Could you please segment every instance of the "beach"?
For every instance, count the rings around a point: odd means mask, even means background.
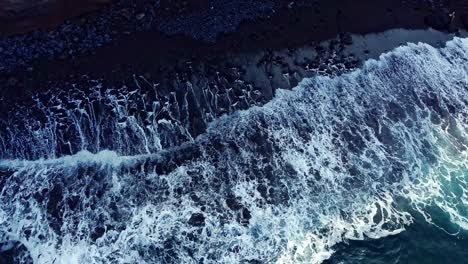
[[[88,0],[84,2],[49,0],[33,3],[10,0],[0,4],[0,214],[0,263],[386,263],[462,263],[466,258],[466,175],[466,63],[468,28],[468,4],[460,0],[395,0],[257,1],[232,0],[162,1]]]

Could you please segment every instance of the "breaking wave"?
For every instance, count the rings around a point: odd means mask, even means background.
[[[366,63],[360,70],[334,78],[320,77],[305,80],[292,90],[278,90],[274,99],[266,104],[220,117],[207,124],[206,132],[178,143],[125,155],[119,149],[144,148],[140,140],[119,142],[134,145],[93,153],[83,149],[73,155],[27,161],[22,152],[17,152],[17,158],[0,160],[0,240],[5,250],[18,243],[26,248],[19,257],[39,263],[319,263],[333,255],[335,245],[351,240],[374,239],[399,233],[412,223],[415,214],[420,214],[429,222],[451,233],[468,229],[467,206],[468,144],[468,40],[456,38],[440,50],[425,44],[410,44]],[[43,136],[52,145],[54,137]],[[97,132],[101,123],[94,123]]]

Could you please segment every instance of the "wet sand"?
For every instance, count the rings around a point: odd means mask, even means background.
[[[0,95],[3,102],[17,101],[19,97],[45,90],[54,83],[74,83],[81,82],[84,75],[89,79],[103,79],[110,83],[119,84],[127,82],[133,74],[143,75],[155,82],[171,82],[176,78],[189,79],[193,76],[204,76],[209,79],[217,72],[223,74],[233,82],[237,77],[250,82],[262,89],[267,99],[273,97],[275,89],[284,84],[284,74],[288,74],[288,86],[293,86],[304,77],[309,77],[313,74],[339,74],[355,68],[369,57],[374,57],[407,41],[421,41],[437,44],[460,33],[465,27],[464,15],[468,9],[463,1],[453,1],[441,7],[413,3],[417,1],[386,0],[377,2],[365,0],[332,0],[328,1],[298,1],[294,4],[282,6],[275,9],[273,14],[242,22],[234,32],[223,33],[217,32],[218,37],[214,43],[196,39],[187,32],[171,35],[155,30],[128,32],[116,32],[111,43],[94,49],[91,54],[62,55],[52,59],[38,57],[13,71],[0,73],[0,80],[5,84]],[[171,10],[170,5],[164,8],[164,16],[174,19],[198,10],[204,10],[206,5],[202,4],[177,11]],[[391,29],[405,29],[388,34]],[[239,70],[237,74],[232,74],[232,68]],[[208,15],[205,20],[218,18]],[[187,21],[195,20],[199,18],[188,17]],[[305,55],[297,50],[308,50]],[[209,30],[200,27],[199,31]]]
[[[97,48],[93,55],[75,58],[72,60],[62,59],[50,61],[39,61],[39,67],[34,67],[40,72],[42,67],[48,71],[47,76],[63,78],[69,73],[93,75],[98,76],[105,75],[120,67],[129,67],[135,70],[143,70],[156,64],[169,62],[177,60],[187,60],[195,58],[206,60],[216,59],[227,53],[248,53],[286,48],[292,48],[309,45],[341,35],[377,33],[396,28],[409,29],[426,29],[430,27],[446,32],[455,32],[459,29],[463,29],[462,11],[452,20],[448,20],[451,10],[422,8],[414,4],[403,4],[398,0],[390,0],[377,2],[361,0],[355,1],[331,0],[305,6],[293,6],[278,11],[272,16],[242,23],[235,32],[227,33],[221,33],[215,43],[209,43],[179,34],[174,36],[169,36],[158,31],[138,32],[130,34],[122,34],[108,46]]]

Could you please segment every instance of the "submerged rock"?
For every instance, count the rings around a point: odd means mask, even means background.
[[[189,224],[195,226],[204,226],[205,224],[205,216],[201,213],[195,213],[193,214],[192,214],[189,220]]]

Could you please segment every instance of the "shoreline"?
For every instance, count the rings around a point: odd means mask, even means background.
[[[167,164],[167,167],[163,167],[162,171],[164,171],[160,174],[167,174],[166,168],[168,168],[168,170],[176,170],[173,168],[178,166],[179,158],[182,159],[183,162],[186,158],[191,160],[191,158],[193,158],[196,153],[192,153],[183,151],[179,157],[179,155],[175,156],[169,156],[168,159],[170,161],[166,162],[163,159],[163,164]],[[220,152],[225,150],[222,149],[224,148],[229,149],[226,151],[228,151],[235,148],[230,146],[232,145],[228,145],[228,143],[225,145],[221,144],[228,141],[222,141],[223,135],[226,133],[221,133],[225,131],[224,130],[220,130],[221,132],[218,131],[219,134],[215,133],[213,134],[218,135],[219,135],[221,139],[220,141],[217,141],[218,137],[216,137],[216,136],[212,138],[212,142],[210,139],[208,146],[214,150],[219,150],[219,152],[207,152],[210,153],[207,155],[215,155]],[[424,33],[424,31],[420,32],[410,32],[411,34],[408,33],[403,30],[400,31],[396,30],[397,31],[392,31],[381,34],[379,34],[375,36],[370,37],[367,39],[381,40],[377,42],[380,42],[383,38],[394,39],[395,39],[396,35],[400,37],[399,41],[404,41],[405,36],[415,36],[412,34],[417,33]],[[335,107],[333,105],[333,100],[325,100],[323,101],[327,103],[323,106],[318,108],[317,116],[321,116],[321,110],[329,109],[333,109],[334,111],[338,113],[338,114],[343,112],[347,110],[345,109],[354,109],[345,103],[344,105],[338,104],[338,110],[333,108]],[[299,124],[306,123],[307,125],[307,120],[306,122],[302,121],[304,116],[316,116],[313,114],[309,115],[299,114],[304,112],[299,110],[297,112],[300,119],[293,120],[291,123],[287,123],[284,125],[281,123],[279,126],[280,129],[284,127],[287,129],[289,127],[294,127],[294,123],[295,124]],[[385,95],[393,96],[391,95],[395,94],[391,92],[393,92],[393,90],[388,91],[388,89],[391,89],[391,87],[400,87],[399,89],[401,89],[401,87],[399,82],[397,81],[396,80],[395,85],[391,85],[387,88],[383,89],[379,89],[378,86],[376,87],[378,91],[383,91],[383,92],[378,94],[377,99],[380,98],[385,98]],[[91,230],[89,233],[92,240],[93,241],[97,240],[99,237],[103,236],[107,229],[103,228],[104,231],[95,231]],[[402,94],[396,88],[396,91],[398,91],[394,93],[400,95],[396,98],[393,100],[397,102],[407,103],[406,98],[407,94],[404,90]],[[326,119],[330,120],[329,119],[330,116],[333,117],[338,115],[328,115],[324,114],[322,118],[325,120],[318,120],[316,121],[318,122],[313,122],[317,120],[314,119],[312,119],[312,123],[308,123],[312,126],[310,127],[314,127],[314,123],[323,123],[328,121]],[[63,112],[63,108],[62,107],[66,105],[66,103],[62,103],[61,101],[59,105],[54,104],[48,105],[47,106],[49,110],[54,111],[54,109],[62,110]],[[428,58],[429,57],[423,57],[423,59],[418,58],[415,59],[417,59],[416,61],[417,65],[423,65],[428,59],[430,65],[436,64],[433,61]],[[430,32],[430,35],[425,36],[429,39],[436,41],[437,44],[437,40],[441,35],[437,32]],[[383,101],[383,103],[377,100],[379,109],[386,109],[388,101],[386,100]],[[376,82],[377,86],[378,85],[380,84],[380,80],[386,81],[389,80],[385,77],[389,76],[384,74],[381,76],[377,77],[378,79]],[[352,36],[353,39],[356,46],[360,47],[362,43],[363,42],[358,40],[359,36]],[[298,104],[299,106],[301,105],[301,101],[290,101],[286,99],[288,98],[283,98],[288,104],[289,105],[294,105]],[[282,115],[286,117],[287,122],[289,122],[289,116],[291,116],[293,119],[295,116],[295,112],[293,111],[289,111],[286,113],[291,113],[291,115],[286,115],[283,112]],[[354,94],[350,94],[354,97],[351,97],[352,99],[360,97],[358,97],[363,91],[359,91],[354,90]],[[411,63],[415,58],[411,56],[411,53],[409,57],[404,56],[406,57],[408,61],[406,64],[406,65],[411,64]],[[277,111],[281,113],[281,108],[286,107],[289,107],[280,103],[280,108],[276,107],[271,109],[276,110]],[[418,93],[418,95],[422,94],[418,91],[422,91],[423,94],[424,92],[424,87],[425,87],[424,83],[421,83],[422,87],[418,87],[419,89],[420,90],[416,90]],[[262,146],[262,141],[258,140],[258,141],[255,139],[259,137],[254,138],[252,135],[252,142],[253,141],[259,145],[257,146]],[[340,117],[342,121],[344,118],[345,120],[343,123],[347,122],[349,120],[351,124],[350,127],[353,127],[354,125],[352,121],[351,120],[353,119],[349,119]],[[427,105],[427,106],[430,110],[430,102],[426,102],[423,98],[422,101],[424,101],[424,103],[421,107],[421,108],[426,107],[423,105]],[[268,148],[258,148],[259,150],[258,152],[262,153],[264,151],[268,153]],[[312,52],[310,50],[304,51],[297,50],[296,52],[300,54],[298,56],[300,56],[308,51]],[[54,229],[56,225],[55,223],[57,222],[52,222],[47,225]],[[73,184],[71,185],[67,184],[67,182],[66,182],[57,188],[61,188],[61,186],[66,186],[62,188],[64,188],[69,186],[73,186]],[[336,129],[338,131],[347,131],[341,127],[342,126],[337,126]],[[369,108],[369,111],[367,108],[364,113],[369,112],[370,112],[370,115],[372,115],[372,109],[374,108]],[[370,125],[368,129],[374,129],[374,131],[380,130],[378,128],[371,126]],[[453,76],[459,76],[459,73],[461,72],[455,72],[452,74],[451,72],[450,75]],[[194,219],[196,217],[192,217],[193,215],[189,218],[187,217],[188,222],[189,220],[189,224],[194,221],[190,220],[190,219]],[[346,102],[348,94],[346,93],[344,93],[343,101],[345,101]],[[394,67],[391,67],[386,69],[392,73]],[[387,118],[385,117],[392,118],[392,117],[385,114],[381,115],[384,116],[381,118]],[[414,84],[418,82],[416,81],[412,82],[410,82],[408,86],[411,87],[412,85],[410,84]],[[414,77],[406,75],[406,79],[407,78],[411,80]],[[145,164],[142,165],[137,167],[142,168],[147,168]],[[300,240],[295,240],[291,239],[291,240],[288,239],[288,241],[290,241],[295,242],[296,241],[303,242]],[[402,119],[406,117],[404,115],[402,118],[400,114],[400,117],[397,117],[393,116],[393,118],[400,118]],[[233,124],[236,125],[238,120],[234,119],[234,121],[232,121]],[[57,206],[55,208],[54,206],[54,210],[59,210],[61,208]],[[54,191],[51,191],[51,195],[53,195],[58,192]],[[249,54],[245,57],[251,58],[252,56],[253,55]],[[379,132],[375,132],[376,135],[381,135],[383,134]],[[298,146],[302,146],[305,145],[300,143],[302,143],[300,140]],[[248,222],[251,219],[250,214],[250,213],[247,219]],[[371,46],[373,44],[371,43],[370,42],[365,45]],[[315,98],[319,101],[316,102],[318,102],[322,101],[321,98]],[[373,77],[369,77],[370,80],[374,80],[372,78],[376,76],[374,75],[375,76],[370,75]],[[305,138],[304,140],[306,141],[311,140],[306,137]],[[400,179],[395,177],[391,177],[393,178],[388,178],[391,179]],[[263,118],[259,118],[260,122],[258,123],[262,122]],[[398,173],[400,173],[397,169],[397,176],[401,175]],[[58,200],[62,200],[61,191],[60,194],[60,199]],[[404,82],[406,83],[403,83],[403,87],[405,87],[406,89],[405,84],[408,82]],[[421,54],[416,51],[413,52],[416,54]],[[441,63],[442,66],[444,66],[448,64]],[[332,243],[337,243],[342,241],[335,241]],[[448,70],[445,66],[443,69],[447,71]],[[432,82],[432,81],[429,83],[434,84],[438,82]],[[393,165],[391,162],[392,166],[398,166],[398,163],[395,164],[397,165]],[[113,226],[112,226],[108,229],[113,230]],[[397,68],[398,68],[398,64],[396,65],[392,65],[394,66]],[[395,175],[393,174],[389,174],[389,177]],[[53,218],[54,217],[53,212],[49,214],[51,214]],[[131,93],[134,93],[132,88],[131,90],[130,88]],[[283,52],[287,53],[289,51],[285,50]],[[275,114],[273,111],[269,113],[272,113],[274,116]],[[202,218],[201,222],[203,222],[205,218]],[[431,52],[427,53],[430,55],[433,53]],[[403,57],[402,54],[399,54],[400,57]],[[437,88],[438,88],[437,85],[432,85]],[[362,129],[367,129],[367,126],[366,126]],[[352,85],[356,84],[353,82],[351,82]],[[336,88],[340,89],[339,87],[334,87],[332,88]],[[63,98],[59,94],[58,97]],[[310,106],[313,106],[314,102],[310,102],[313,104]],[[250,138],[251,136],[250,134],[247,134]],[[414,136],[418,136],[421,134],[417,134]],[[391,169],[390,172],[394,171],[395,170]],[[319,173],[317,177],[321,177]],[[253,210],[252,210],[248,212],[253,212],[255,211]],[[372,100],[367,100],[370,101],[372,103],[373,100],[371,99]],[[430,113],[432,114],[434,112],[438,110],[434,110],[435,111]],[[271,131],[278,131],[278,129],[274,130]],[[195,147],[194,151],[198,150]],[[224,175],[222,174],[214,174],[217,175]],[[137,182],[138,181],[141,179],[137,178]],[[260,192],[261,189],[256,189]],[[274,53],[273,57],[277,57],[275,55]],[[452,88],[452,90],[457,90],[454,88]],[[384,141],[383,140],[379,138],[380,141]],[[462,68],[463,64],[459,67]],[[227,127],[229,128],[225,130],[229,130],[230,127]],[[264,175],[260,174],[261,177],[264,177],[262,176]],[[243,65],[246,65],[245,61]],[[364,94],[366,94],[365,90],[364,90]],[[52,117],[53,115],[54,114],[49,115]],[[275,120],[273,117],[271,120]],[[253,119],[253,120],[259,122],[255,119]],[[289,125],[288,127],[288,124],[293,124],[293,125]],[[275,128],[274,124],[273,126],[272,124],[273,128]],[[297,128],[300,129],[302,129],[302,127]],[[233,131],[238,131],[238,130],[234,130],[233,128]],[[62,192],[65,193],[67,193],[67,191]],[[394,40],[397,42],[398,42],[398,40]],[[452,97],[452,101],[453,99],[455,97]],[[341,98],[338,98],[338,102],[339,100]],[[389,112],[385,112],[387,113],[391,112],[390,110]],[[391,158],[395,156],[390,156]],[[59,218],[60,220],[58,221],[61,221],[61,218]],[[425,58],[427,59],[425,61],[424,58]],[[325,88],[328,88],[326,85]],[[250,118],[246,119],[249,120],[250,120]],[[299,58],[297,56],[295,58]],[[140,93],[136,93],[137,95]],[[453,101],[457,101],[459,100],[455,100]],[[290,163],[286,163],[284,164],[288,164]],[[59,209],[55,209],[56,208],[60,208]],[[437,75],[436,77],[433,78],[437,78]],[[231,123],[231,119],[230,122],[228,123]],[[243,131],[244,130],[239,130],[241,131]],[[325,45],[324,42],[323,45]],[[451,57],[450,55],[449,59]],[[239,59],[242,60],[242,58]],[[405,63],[402,64],[405,65]],[[256,73],[255,76],[257,76]],[[450,79],[453,80],[453,78]],[[443,83],[443,81],[440,82]],[[452,93],[451,93],[452,95],[454,94]],[[310,108],[313,109],[313,107]],[[364,116],[364,115],[365,114],[361,115]],[[242,117],[243,116],[239,117],[242,118]],[[360,116],[359,116],[359,117],[363,118]],[[266,125],[265,125],[265,126],[269,127]],[[347,128],[346,125],[345,128]],[[212,149],[208,150],[210,151]],[[164,157],[166,157],[165,154]],[[159,160],[160,159],[156,160],[159,161]],[[58,172],[61,173],[61,171]],[[134,172],[132,171],[131,171],[132,173]],[[321,179],[319,178],[318,178],[319,180]],[[340,216],[340,214],[337,215]],[[451,36],[446,36],[449,37]],[[334,41],[329,41],[332,42]],[[282,55],[277,55],[280,56]],[[458,66],[460,65],[455,65]],[[327,113],[329,112],[324,112]],[[375,119],[370,119],[373,120]],[[261,140],[261,135],[260,138]],[[354,143],[349,143],[352,144]],[[381,150],[384,151],[386,150]],[[61,175],[60,173],[59,176]],[[283,174],[278,174],[281,175]],[[69,189],[64,189],[67,190]],[[279,251],[274,251],[277,252]],[[301,117],[302,115],[302,119]]]
[[[127,254],[136,260],[179,262],[189,255],[194,262],[197,256],[201,262],[222,260],[226,250],[240,261],[258,263],[284,257],[287,260],[305,260],[316,252],[323,263],[337,263],[344,260],[358,263],[371,259],[407,261],[422,256],[429,261],[449,257],[453,263],[465,256],[460,234],[437,227],[434,231],[413,220],[408,202],[400,200],[421,194],[423,204],[427,198],[424,184],[421,188],[406,185],[406,175],[416,172],[417,176],[425,176],[424,166],[418,175],[421,162],[459,164],[438,158],[445,150],[429,139],[441,137],[450,147],[457,146],[459,139],[455,126],[464,120],[459,114],[465,103],[458,93],[464,82],[457,81],[465,69],[463,56],[453,64],[453,57],[465,53],[465,39],[439,53],[433,49],[405,48],[384,57],[380,56],[408,43],[418,43],[419,41],[441,49],[453,37],[468,37],[468,10],[464,19],[462,11],[447,5],[421,8],[411,3],[419,0],[383,0],[376,3],[367,0],[321,0],[315,4],[306,1],[285,1],[294,4],[268,9],[273,0],[254,10],[270,10],[243,20],[243,16],[228,15],[218,24],[224,10],[207,11],[204,3],[178,10],[162,10],[168,16],[177,13],[173,20],[147,27],[142,26],[151,17],[135,8],[129,18],[113,25],[113,21],[99,18],[99,12],[67,22],[52,32],[33,33],[11,38],[17,47],[0,38],[0,155],[3,161],[39,164],[17,171],[7,166],[0,171],[0,189],[6,202],[2,210],[12,215],[3,226],[7,235],[0,241],[0,263],[34,259],[56,261],[58,256],[63,260],[78,246],[91,254],[75,254],[76,258],[111,261]],[[142,219],[155,216],[165,207],[178,216],[142,222],[134,206],[149,205],[143,208]],[[438,192],[437,197],[456,197],[439,209],[452,215],[458,193]],[[291,90],[305,79],[320,75],[336,79],[321,78],[291,92],[278,91],[279,89]],[[135,159],[127,165],[116,165],[115,158]],[[256,245],[272,245],[266,252],[254,252]],[[393,229],[406,231],[399,234],[368,241],[382,234],[396,234]],[[31,225],[14,225],[23,219],[36,219]],[[54,167],[54,160],[74,161],[70,164]],[[431,253],[436,242],[445,250]],[[265,231],[277,228],[273,236],[264,236]],[[254,243],[230,243],[238,238]],[[218,252],[210,247],[214,243],[223,247]],[[274,214],[255,214],[265,208]],[[446,130],[447,136],[437,134],[438,128]],[[447,239],[446,234],[457,234],[457,239]],[[331,229],[339,219],[338,233]],[[439,0],[448,3],[462,2],[457,0]],[[145,236],[157,239],[146,243]],[[452,182],[460,182],[456,172]],[[388,191],[380,204],[382,191]],[[128,241],[139,238],[127,248]],[[173,249],[182,248],[182,255]],[[456,217],[464,214],[455,210]]]
[[[193,14],[189,12],[176,15],[161,14],[160,20],[144,27],[146,15],[130,28],[126,27],[128,20],[115,21],[99,18],[99,12],[70,21],[52,32],[40,32],[0,39],[0,74],[34,71],[37,65],[49,68],[53,71],[62,71],[76,69],[82,72],[104,72],[112,70],[109,64],[128,65],[138,67],[150,64],[157,60],[180,58],[189,58],[193,56],[215,57],[227,53],[243,53],[269,49],[290,48],[334,38],[339,35],[376,33],[395,28],[412,29],[434,28],[442,31],[455,32],[468,26],[468,4],[452,4],[444,8],[435,9],[426,4],[420,6],[396,0],[387,0],[376,3],[366,0],[333,0],[316,2],[303,1],[292,5],[272,7],[267,13],[258,12],[249,19],[242,17],[234,19],[236,23],[224,25],[220,20],[233,20],[229,15],[223,19],[223,10],[212,13],[201,12]],[[116,16],[122,15],[116,6],[116,11],[105,11],[115,6],[109,5],[103,12],[109,12]],[[455,9],[455,16],[450,20],[451,11]]]
[[[12,71],[0,71],[0,80],[4,85],[0,92],[0,101],[3,105],[2,110],[9,111],[14,104],[36,93],[47,90],[51,87],[62,87],[67,90],[73,83],[85,83],[91,80],[101,80],[112,86],[119,86],[131,82],[134,74],[141,75],[156,83],[163,83],[168,90],[175,90],[173,82],[200,79],[216,84],[215,74],[219,74],[226,80],[224,84],[226,89],[238,79],[245,81],[261,91],[266,100],[271,99],[279,85],[286,83],[292,86],[304,78],[316,74],[326,75],[340,74],[355,68],[361,63],[371,57],[375,57],[407,41],[424,41],[435,44],[448,37],[465,33],[462,18],[458,17],[439,30],[428,28],[427,17],[436,12],[448,15],[448,8],[435,11],[431,9],[409,8],[410,4],[402,5],[399,0],[387,0],[383,3],[364,6],[368,1],[360,0],[352,4],[350,0],[333,0],[314,4],[291,6],[282,9],[273,16],[242,22],[234,32],[220,34],[215,42],[208,42],[179,34],[171,36],[156,30],[123,34],[108,44],[94,49],[91,54],[85,55],[76,54],[54,58],[39,58],[27,63],[27,67],[19,67]],[[401,30],[402,35],[387,32],[392,30]],[[335,2],[349,3],[348,5],[334,6]],[[297,50],[309,50],[304,54],[296,53]],[[382,36],[389,35],[382,41],[376,41]],[[351,20],[358,14],[362,15],[355,21]],[[289,75],[288,80],[284,80],[283,74]]]
[[[27,112],[38,107],[36,100],[40,100],[42,105],[49,105],[48,98],[57,96],[65,99],[77,92],[87,95],[93,94],[94,87],[103,92],[109,89],[118,93],[126,94],[132,91],[140,91],[141,96],[152,98],[145,107],[151,108],[152,99],[162,104],[167,103],[176,109],[185,103],[183,98],[194,96],[187,91],[193,90],[195,95],[208,92],[217,103],[215,108],[201,98],[190,100],[188,105],[189,113],[194,113],[207,111],[212,113],[207,120],[188,114],[188,132],[193,138],[205,132],[207,123],[225,114],[229,114],[255,106],[261,106],[272,100],[278,89],[292,89],[305,78],[320,76],[334,77],[351,72],[361,67],[363,63],[370,59],[377,59],[381,55],[409,42],[416,43],[421,41],[435,47],[441,47],[456,35],[433,30],[416,30],[394,29],[381,33],[362,35],[349,35],[298,47],[242,53],[229,53],[213,58],[197,58],[160,61],[146,68],[118,68],[103,75],[88,75],[65,69],[62,74],[74,73],[53,78],[47,74],[50,70],[40,75],[29,74],[23,79],[16,79],[13,84],[9,84],[0,91],[0,120],[6,120],[1,126],[23,122],[15,118],[17,112]],[[468,33],[464,31],[457,34],[467,38]],[[180,138],[182,143],[188,139]],[[5,81],[11,83],[11,79]],[[157,94],[155,99],[153,94]]]

